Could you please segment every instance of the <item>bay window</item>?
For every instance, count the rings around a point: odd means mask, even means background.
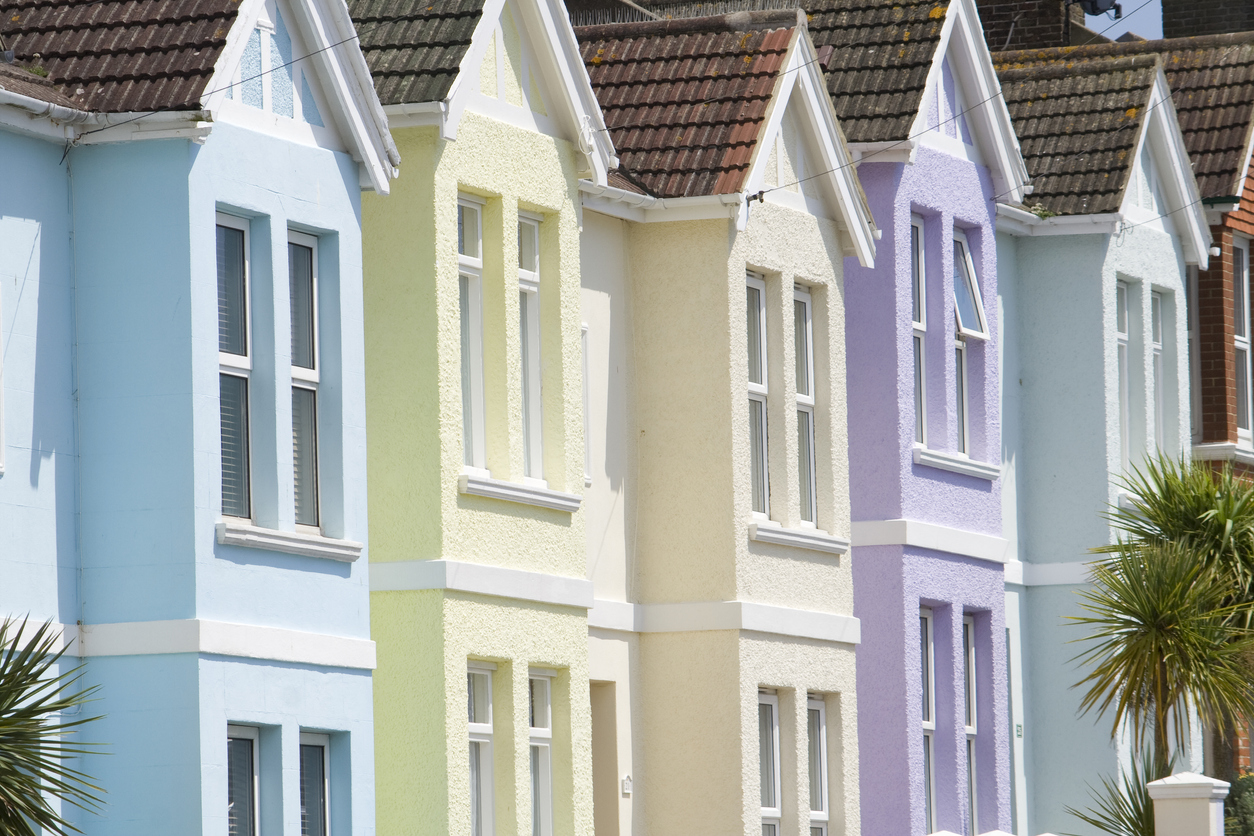
[[[295,521],[299,525],[317,527],[319,523],[318,442],[317,396],[320,371],[318,353],[317,238],[290,231],[288,248],[291,327],[291,361]]]
[[[518,261],[521,389],[524,476],[537,479],[543,479],[540,338],[539,220],[534,218],[520,217],[518,224]]]
[[[461,349],[461,377],[464,465],[481,470],[485,468],[482,313],[482,204],[470,198],[460,197],[457,204],[458,223],[459,306]]]
[[[252,368],[249,291],[248,223],[242,219],[218,213],[216,231],[217,280],[219,339],[221,465],[221,490],[222,512],[225,516],[251,518],[249,403],[249,385]]]
[[[469,741],[469,775],[471,810],[470,836],[490,836],[494,833],[493,822],[494,797],[493,792],[493,729],[492,706],[492,672],[495,666],[485,663],[470,662],[467,675],[468,692],[467,697]]]
[[[748,396],[750,439],[750,462],[752,510],[755,514],[769,515],[768,453],[767,446],[767,344],[765,282],[762,276],[749,272],[746,278],[746,296],[747,314],[746,325],[748,368]]]
[[[780,751],[778,713],[778,699],[774,693],[760,692],[758,709],[759,723],[759,753],[762,829],[762,836],[779,836],[781,814]]]
[[[796,285],[794,291],[794,338],[798,445],[799,517],[803,523],[816,524],[816,495],[814,362],[811,319],[812,315],[812,299],[809,289],[801,285]]]

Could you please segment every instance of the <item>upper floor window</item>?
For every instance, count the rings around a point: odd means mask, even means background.
[[[748,273],[746,280],[746,327],[748,370],[748,396],[750,439],[752,512],[764,515],[769,514],[769,499],[767,429],[767,396],[766,288],[764,279],[758,274]]]
[[[248,255],[248,226],[247,221],[220,213],[217,218],[216,239],[218,298],[222,512],[226,516],[251,518],[249,387],[252,371]]]
[[[459,302],[461,349],[461,375],[464,465],[480,469],[485,469],[482,312],[482,204],[467,197],[461,197],[457,205],[458,228]]]
[[[518,224],[519,337],[520,343],[520,366],[524,476],[537,479],[543,479],[540,311],[540,285],[539,218],[523,217]]]
[[[1166,417],[1165,377],[1163,363],[1164,334],[1163,329],[1163,293],[1154,290],[1151,294],[1151,348],[1154,427],[1155,446],[1159,450],[1163,450],[1165,440],[1164,425]]]
[[[808,288],[797,284],[794,290],[794,342],[798,444],[799,514],[802,522],[815,525],[817,498],[815,451],[815,401],[814,358],[812,334],[812,297]]]
[[[1131,426],[1130,383],[1130,369],[1129,346],[1130,341],[1129,298],[1130,292],[1128,282],[1118,281],[1116,287],[1116,337],[1121,468],[1126,471],[1129,467],[1131,450],[1130,435]]]
[[[910,230],[912,301],[914,395],[915,417],[915,443],[926,445],[925,349],[926,327],[926,288],[924,258],[924,220],[915,214],[912,218]]]
[[[954,344],[955,356],[955,423],[957,431],[956,441],[958,453],[970,454],[969,406],[968,401],[969,388],[967,354],[969,338],[984,340],[989,338],[979,284],[966,235],[955,229],[953,257],[954,261],[953,278],[956,324],[956,332]]]
[[[1233,273],[1235,377],[1238,437],[1248,443],[1251,439],[1251,415],[1254,411],[1251,400],[1250,280],[1250,242],[1246,240],[1236,240],[1233,246]]]
[[[318,346],[317,238],[301,233],[289,232],[289,297],[290,303],[293,451],[295,518],[296,524],[315,527],[319,525],[318,439],[318,388],[320,380]]]

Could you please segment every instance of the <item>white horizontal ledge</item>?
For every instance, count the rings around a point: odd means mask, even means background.
[[[589,627],[623,632],[654,633],[694,632],[720,630],[740,630],[850,644],[860,643],[860,620],[852,616],[811,611],[742,601],[688,602],[668,604],[636,604],[598,599],[589,613]]]
[[[243,523],[221,521],[216,524],[217,540],[219,544],[262,549],[304,556],[322,558],[352,563],[360,558],[364,545],[358,542],[324,537],[316,535],[262,528]]]
[[[459,479],[459,493],[480,496],[572,513],[579,510],[583,498],[579,495],[566,493],[535,485],[505,481],[473,474],[460,474]]]
[[[375,643],[370,640],[270,627],[197,619],[62,626],[68,654],[83,657],[154,655],[193,653],[268,660],[319,666],[373,670],[376,665]]]
[[[1042,563],[1034,563],[1011,561],[1005,567],[1005,583],[1032,586],[1081,585],[1090,582],[1090,564],[1086,562]]]
[[[593,606],[593,584],[588,580],[465,562],[441,560],[415,560],[409,561],[372,563],[370,567],[370,587],[372,592],[438,589],[470,593],[585,609]]]
[[[1205,461],[1231,461],[1236,463],[1254,466],[1254,450],[1246,446],[1233,443],[1207,443],[1194,445],[1192,449],[1194,459]]]
[[[913,450],[913,459],[914,463],[991,481],[1000,478],[1001,466],[977,461],[961,454],[931,450],[927,448],[916,446]]]
[[[748,526],[748,538],[755,541],[823,552],[837,555],[847,553],[851,542],[816,529],[806,529],[788,528],[775,524],[754,522]]]
[[[1003,564],[1008,562],[1008,541],[1000,537],[958,529],[937,524],[904,519],[872,521],[856,521],[852,523],[853,546],[902,545],[929,549]]]

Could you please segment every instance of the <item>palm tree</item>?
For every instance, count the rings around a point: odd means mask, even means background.
[[[53,810],[48,796],[85,810],[99,810],[101,789],[87,775],[69,766],[72,759],[93,749],[94,744],[69,742],[67,735],[99,717],[81,715],[81,707],[91,699],[96,687],[81,689],[82,666],[55,674],[65,648],[56,649],[61,637],[48,622],[37,627],[26,642],[27,621],[6,620],[0,621],[0,833],[16,836],[37,836],[45,830],[62,836],[81,832],[66,817],[66,811]]]

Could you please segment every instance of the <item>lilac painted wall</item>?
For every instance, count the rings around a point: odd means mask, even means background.
[[[906,518],[982,534],[1001,535],[1000,483],[914,463],[915,429],[911,265],[911,214],[924,217],[927,284],[926,383],[927,448],[955,454],[959,448],[956,418],[953,280],[953,229],[963,230],[969,241],[991,340],[967,340],[969,458],[993,464],[1001,463],[997,341],[998,337],[993,187],[986,167],[922,144],[913,164],[866,163],[858,171],[873,212],[884,232],[875,269],[866,269],[846,259],[846,297],[852,511],[854,522]],[[936,828],[969,834],[961,617],[975,617],[978,724],[976,736],[977,832],[1010,828],[1009,755],[1003,573],[1000,564],[961,555],[904,546],[856,546],[853,551],[856,614],[862,621],[862,643],[857,651],[863,833],[925,833],[919,610],[924,605],[934,610],[936,685],[935,780]],[[965,135],[966,125],[951,132]]]

